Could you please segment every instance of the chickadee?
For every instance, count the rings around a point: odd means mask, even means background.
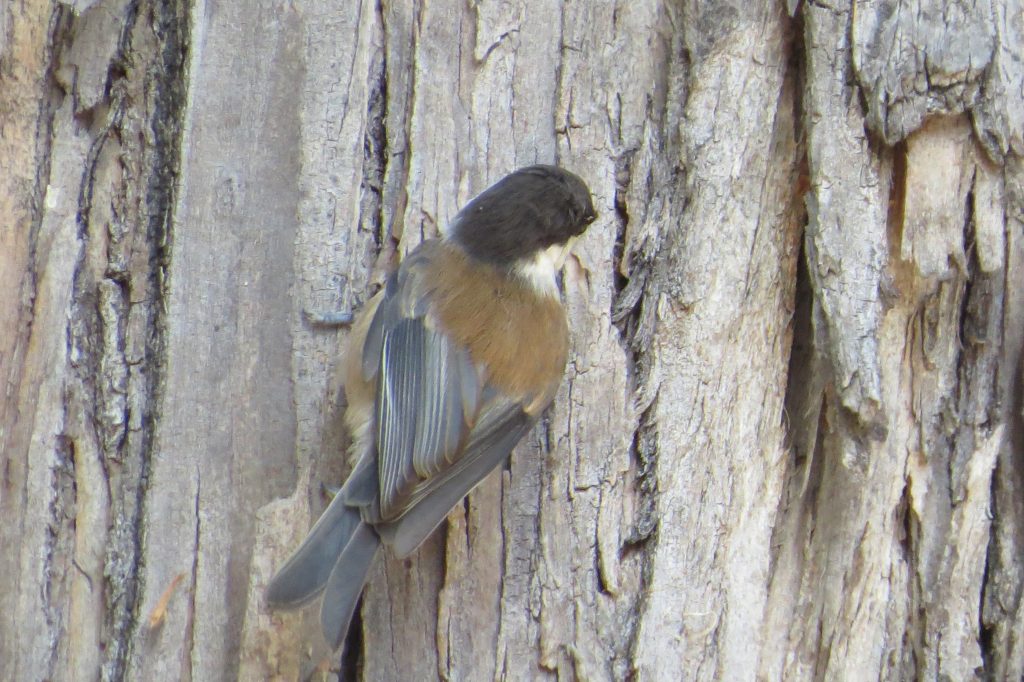
[[[516,170],[477,196],[456,216],[445,238],[423,242],[404,261],[355,321],[345,362],[346,420],[358,460],[354,470],[300,546],[271,580],[264,596],[271,607],[299,607],[324,592],[320,615],[324,638],[335,649],[342,643],[371,565],[383,541],[399,558],[411,554],[460,500],[505,459],[554,398],[566,364],[570,337],[555,278],[570,241],[584,232],[596,216],[588,187],[574,174],[555,166],[537,165]]]

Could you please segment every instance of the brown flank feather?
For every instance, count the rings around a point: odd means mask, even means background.
[[[350,331],[347,349],[344,358],[345,367],[344,388],[348,406],[345,412],[344,418],[354,448],[371,442],[367,437],[367,432],[372,423],[375,396],[374,383],[365,381],[362,375],[362,350],[374,315],[383,297],[384,292],[380,291],[368,302],[359,314]],[[357,459],[364,453],[354,450],[354,458]]]
[[[560,382],[568,352],[568,327],[562,307],[557,299],[540,294],[524,279],[503,275],[493,266],[473,260],[454,246],[444,244],[428,267],[427,281],[440,282],[431,296],[433,313],[455,342],[467,348],[474,363],[490,369],[486,379],[508,396],[522,400],[526,413],[537,414],[550,402]]]

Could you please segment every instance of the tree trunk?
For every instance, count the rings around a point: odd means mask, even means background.
[[[515,0],[320,3],[103,0],[60,3],[26,0],[0,6],[0,412],[0,576],[0,679],[362,679],[366,680],[1021,679],[1024,674],[1024,419],[1021,384],[1024,313],[1024,16],[1020,0],[809,3]],[[405,252],[438,233],[470,198],[516,166],[557,161],[587,180],[601,214],[567,264],[562,281],[574,344],[557,402],[502,469],[487,479],[409,560],[378,559],[344,652],[327,652],[313,611],[268,612],[262,587],[325,505],[320,483],[337,484],[348,469],[337,358],[346,333],[311,326],[302,311],[352,308],[369,297]]]

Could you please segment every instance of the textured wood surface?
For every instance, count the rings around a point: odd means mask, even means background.
[[[1020,679],[1024,672],[1024,412],[1020,387],[1024,336],[1024,30],[1020,0],[812,2],[455,2],[42,2],[0,5],[0,576],[0,677],[7,679],[122,679],[607,680]],[[438,233],[470,198],[516,166],[558,161],[587,180],[601,215],[571,256],[561,278],[572,331],[569,366],[555,405],[502,470],[490,476],[410,559],[377,561],[347,655],[324,650],[313,610],[273,614],[262,607],[262,586],[324,507],[320,483],[336,484],[347,471],[337,355],[347,333],[311,325],[302,312],[351,308],[368,299],[405,252]]]

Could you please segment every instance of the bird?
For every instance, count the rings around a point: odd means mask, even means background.
[[[569,248],[597,217],[589,188],[579,176],[556,165],[535,165],[517,169],[480,193],[458,212],[441,238],[424,241],[410,253],[353,321],[343,367],[347,406],[343,420],[352,438],[353,470],[300,545],[267,584],[264,596],[270,608],[299,608],[323,593],[319,621],[325,641],[335,650],[342,644],[372,564],[383,544],[400,559],[410,555],[445,518],[451,509],[507,457],[554,399],[568,358],[569,330],[556,279]]]

